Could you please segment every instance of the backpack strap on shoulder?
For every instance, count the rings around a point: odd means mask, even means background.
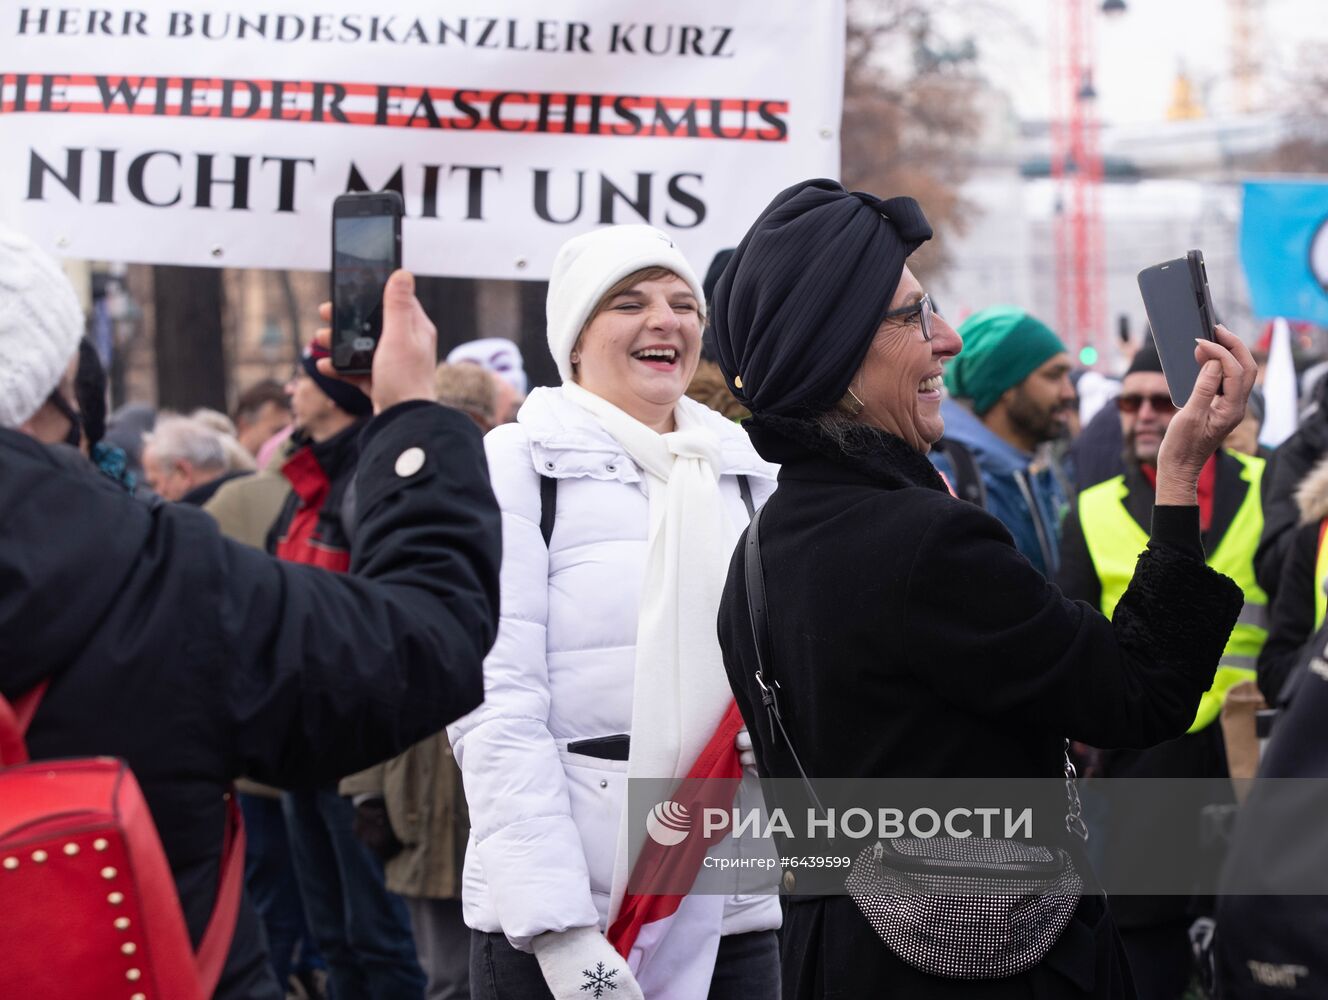
[[[980,469],[971,449],[960,442],[953,439],[943,437],[932,446],[944,454],[949,460],[955,476],[955,481],[952,485],[959,498],[985,509],[987,501],[987,493]]]
[[[540,529],[547,549],[550,542],[556,516],[558,478],[541,475],[540,480],[541,515],[540,520]]]

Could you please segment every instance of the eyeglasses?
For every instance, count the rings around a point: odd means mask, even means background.
[[[1168,394],[1152,394],[1146,395],[1134,394],[1116,396],[1116,403],[1120,412],[1130,414],[1138,412],[1146,400],[1155,412],[1162,414],[1174,413],[1177,408]]]
[[[908,319],[915,315],[919,316],[922,335],[924,341],[928,342],[933,339],[932,320],[935,310],[929,294],[924,294],[918,302],[898,309],[888,311],[884,314],[883,319]]]

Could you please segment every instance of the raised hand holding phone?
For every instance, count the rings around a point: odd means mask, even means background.
[[[370,371],[383,320],[383,293],[389,276],[402,266],[401,224],[404,210],[401,196],[392,190],[372,193],[349,193],[337,197],[333,203],[332,236],[332,340],[330,346],[333,367],[343,373],[366,374]]]
[[[1202,467],[1244,417],[1246,404],[1257,375],[1257,366],[1249,349],[1238,337],[1219,324],[1214,331],[1215,340],[1196,338],[1191,351],[1199,373],[1187,401],[1172,419],[1160,446],[1157,470],[1156,502],[1160,505],[1193,505],[1197,503],[1197,483]]]
[[[373,401],[375,413],[379,413],[399,403],[414,400],[435,400],[433,379],[437,353],[437,332],[416,297],[413,274],[399,269],[389,277],[384,291],[382,329],[373,357],[371,375],[348,375],[335,370],[330,358],[321,359],[317,364],[322,374],[342,379],[356,385]],[[314,340],[327,348],[332,342],[332,328],[324,327],[316,331]],[[326,324],[331,322],[333,310],[330,301],[319,306],[319,316]]]
[[[1199,367],[1194,358],[1193,342],[1196,338],[1212,341],[1216,324],[1202,251],[1192,250],[1184,257],[1166,261],[1145,269],[1138,274],[1138,284],[1173,402],[1178,407],[1185,406],[1199,373]]]

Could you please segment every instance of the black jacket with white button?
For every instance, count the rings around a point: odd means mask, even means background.
[[[0,690],[11,700],[45,678],[51,683],[27,739],[33,758],[110,755],[126,759],[144,790],[175,877],[191,933],[197,942],[214,903],[224,814],[223,792],[240,773],[281,786],[328,781],[399,753],[482,702],[482,663],[497,627],[500,523],[479,435],[468,417],[431,403],[398,405],[369,423],[364,432],[359,470],[356,555],[349,575],[284,562],[222,538],[208,514],[180,505],[145,506],[93,471],[73,467],[30,438],[0,428]],[[280,997],[267,966],[256,916],[245,900],[217,998]]]

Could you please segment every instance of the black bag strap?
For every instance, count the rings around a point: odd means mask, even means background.
[[[755,514],[755,507],[749,477],[745,475],[738,475],[738,484],[741,496],[748,513],[750,521]]]
[[[752,627],[757,666],[754,676],[762,695],[762,701],[770,720],[772,734],[782,739],[812,802],[823,816],[826,812],[815,792],[782,721],[778,698],[780,686],[769,670],[773,657],[759,536],[761,517],[767,508],[763,507],[756,512],[748,526],[745,542],[744,564],[750,622]],[[1067,803],[1065,823],[1068,832],[1082,841],[1088,840],[1088,830],[1082,817],[1082,808],[1077,790],[1075,769],[1068,755],[1069,739],[1064,744],[1063,768]]]
[[[773,658],[769,631],[768,612],[759,540],[760,522],[766,508],[764,506],[753,515],[747,529],[744,556],[749,614],[752,627],[757,666],[754,676],[762,695],[762,701],[770,720],[772,733],[783,741],[810,798],[819,812],[826,812],[814,790],[783,723],[778,700],[779,684],[768,671]]]
[[[556,515],[558,478],[541,475],[540,490],[541,507],[540,528],[543,539],[547,549],[550,542]]]
[[[953,439],[942,437],[932,447],[943,453],[949,459],[955,476],[954,489],[958,497],[985,509],[987,502],[987,491],[978,465],[971,449],[960,442]]]

